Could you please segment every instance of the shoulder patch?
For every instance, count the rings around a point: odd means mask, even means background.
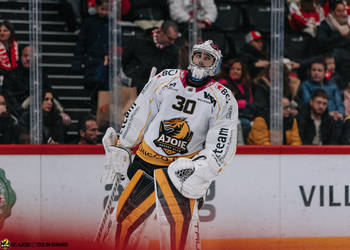
[[[161,76],[173,76],[178,73],[179,70],[177,69],[166,69],[164,70],[163,70],[161,74],[163,75]]]
[[[226,100],[226,104],[227,103],[231,101],[231,97],[230,92],[232,91],[222,85],[220,83],[219,85],[218,83],[217,88],[223,96],[225,96]]]

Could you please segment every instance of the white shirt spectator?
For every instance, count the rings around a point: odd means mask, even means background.
[[[170,13],[171,18],[175,21],[179,23],[183,23],[191,21],[193,18],[193,9],[192,5],[194,0],[168,0]],[[217,8],[213,0],[196,0],[198,7],[197,18],[198,22],[204,22],[208,28],[216,20],[217,16]]]

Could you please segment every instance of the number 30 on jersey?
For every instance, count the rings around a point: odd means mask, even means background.
[[[178,101],[177,103],[172,105],[172,108],[179,111],[183,112],[187,114],[193,114],[196,105],[196,101],[189,99],[187,99],[179,95],[177,95],[176,98]]]

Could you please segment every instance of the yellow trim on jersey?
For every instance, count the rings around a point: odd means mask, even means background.
[[[212,92],[215,98],[218,105],[219,112],[218,113],[219,113],[221,109],[219,100],[215,93],[216,92],[212,89],[211,85],[209,88]],[[218,119],[218,114],[216,115],[216,119]]]
[[[230,162],[233,157],[235,156],[236,150],[236,148],[229,157],[228,156],[227,162]],[[229,164],[225,163],[224,166],[227,166]]]
[[[149,112],[147,119],[144,126],[143,127],[140,131],[140,132],[136,140],[137,141],[139,141],[140,137],[143,136],[143,132],[145,128],[148,123],[149,118],[152,112]]]
[[[196,155],[199,151],[189,155],[177,156],[169,157],[161,155],[154,151],[151,147],[147,145],[145,141],[143,140],[138,149],[136,153],[141,159],[151,164],[162,166],[167,166],[172,162],[176,160],[181,157],[182,158],[191,158]]]
[[[153,94],[156,93],[157,90],[163,86],[161,85],[164,85],[178,78],[180,78],[180,76],[178,76],[171,78],[171,79],[161,83],[159,85],[154,91]]]

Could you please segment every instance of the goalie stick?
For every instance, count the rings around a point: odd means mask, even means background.
[[[101,219],[95,239],[95,242],[100,242],[100,241],[104,242],[104,241],[108,235],[111,228],[113,222],[112,219],[112,213],[111,208],[117,193],[118,186],[121,185],[125,188],[128,182],[128,177],[126,176],[126,172],[128,167],[131,162],[131,155],[128,150],[122,147],[116,146],[110,146],[116,149],[121,150],[118,154],[123,158],[119,158],[118,163],[124,165],[120,167],[125,170],[124,171],[120,169],[115,174],[113,178],[111,190],[107,200],[103,214]]]
[[[153,66],[151,70],[150,75],[148,81],[149,83],[154,76],[155,76],[157,69],[157,68]]]
[[[118,186],[121,181],[121,175],[120,173],[116,173],[115,177],[114,177],[111,191],[106,203],[106,205],[104,210],[103,215],[98,228],[98,231],[95,238],[95,242],[100,242],[102,236],[102,241],[103,243],[106,237],[107,237],[109,232],[112,225],[111,211],[110,211],[112,206],[113,200],[116,195]]]

